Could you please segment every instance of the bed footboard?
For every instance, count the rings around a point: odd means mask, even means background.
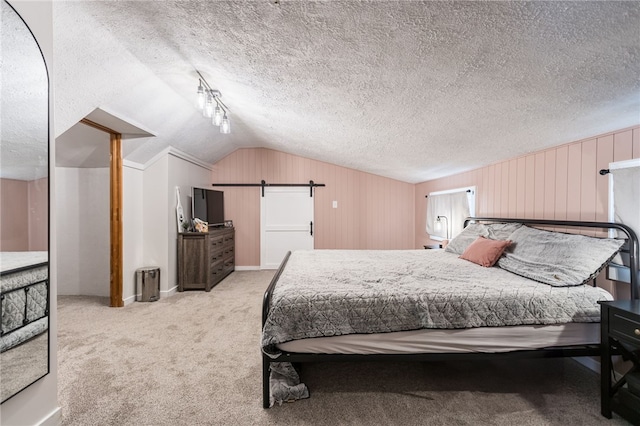
[[[34,287],[41,284],[48,284],[48,280],[43,280],[27,284],[21,287],[1,292],[0,297],[0,316],[2,319],[0,326],[0,338],[17,331],[21,329],[29,324],[47,316],[48,314],[48,305],[36,315],[29,315],[29,308],[30,292],[36,291]],[[14,295],[18,296],[13,298],[18,301],[22,300],[25,302],[20,305],[20,312],[16,312],[20,323],[19,325],[13,325],[17,321],[4,317],[11,314],[5,311],[5,300],[10,298]]]

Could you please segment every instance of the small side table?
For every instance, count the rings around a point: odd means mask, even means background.
[[[640,397],[634,392],[629,390],[627,379],[633,371],[640,371],[640,300],[619,300],[613,301],[599,302],[601,306],[601,411],[602,415],[608,418],[612,418],[612,412],[615,412],[635,425],[640,425]],[[614,383],[612,379],[612,368],[611,355],[624,355],[634,363],[632,369]]]

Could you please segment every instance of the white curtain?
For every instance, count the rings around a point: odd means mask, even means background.
[[[437,217],[441,215],[449,217],[450,207],[449,194],[445,194],[441,195],[431,195],[427,197],[427,206],[426,233],[433,237],[438,237],[446,239],[446,228],[443,221],[441,226],[436,229],[435,222]]]
[[[427,198],[427,208],[426,231],[430,236],[445,239],[451,239],[463,230],[464,225],[464,221],[470,214],[470,210],[467,190],[458,192],[444,194],[430,195]],[[444,216],[440,221],[440,226],[436,225],[437,216]]]
[[[460,233],[464,228],[464,220],[471,215],[469,206],[468,193],[465,191],[451,194],[451,223],[450,238],[452,238]]]

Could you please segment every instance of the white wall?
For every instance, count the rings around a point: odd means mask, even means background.
[[[150,267],[154,266],[160,268],[160,285],[161,297],[167,295],[170,290],[167,282],[168,250],[167,238],[168,196],[168,155],[163,155],[154,162],[146,167],[143,174],[143,239],[144,243],[143,258],[143,264],[137,267]]]
[[[161,276],[160,291],[160,297],[166,297],[177,291],[177,232],[176,203],[176,187],[180,187],[181,201],[184,211],[185,217],[190,217],[191,203],[190,195],[192,186],[202,186],[207,187],[211,185],[211,169],[197,164],[197,161],[187,160],[188,156],[173,150],[168,150],[146,165],[143,175],[143,239],[144,243],[143,252],[144,264],[136,267],[146,266],[155,266],[160,267]]]
[[[62,237],[57,239],[57,250],[59,254],[57,261],[59,266],[58,279],[58,294],[69,295],[75,295],[80,294],[80,286],[79,269],[75,266],[78,260],[73,257],[65,254],[68,250],[72,250],[73,256],[77,255],[77,224],[79,220],[80,210],[75,203],[70,203],[74,196],[77,197],[78,191],[78,178],[77,169],[60,168],[58,166],[55,170],[56,183],[52,188],[56,195],[56,201],[55,210],[57,213],[56,228]]]
[[[189,219],[191,216],[191,188],[195,186],[209,188],[212,182],[211,170],[207,168],[197,165],[191,162],[173,155],[168,155],[168,207],[169,211],[168,224],[168,240],[167,244],[169,248],[168,254],[167,275],[168,289],[177,288],[177,236],[178,230],[177,225],[176,206],[177,202],[176,197],[176,187],[180,187],[180,196],[185,218]]]
[[[109,191],[110,181],[108,168],[67,168],[57,167],[55,189],[57,194],[56,209],[58,216],[56,223],[59,237],[57,241],[59,274],[58,295],[84,295],[110,297],[110,233],[109,212],[110,208]]]
[[[123,287],[123,300],[125,305],[132,303],[135,299],[136,288],[135,275],[136,269],[143,267],[144,254],[143,226],[145,218],[143,212],[143,180],[144,176],[142,166],[135,163],[130,163],[125,160],[123,166]]]
[[[177,232],[175,187],[179,185],[185,217],[190,217],[192,186],[210,187],[211,173],[208,169],[166,152],[146,166],[124,160],[123,175],[123,300],[126,305],[135,301],[136,287],[136,272],[137,268],[155,266],[161,270],[161,297],[165,297],[177,291]],[[65,237],[58,240],[58,264],[60,268],[58,293],[62,295],[91,295],[109,297],[110,286],[109,211],[109,168],[65,168],[57,167],[56,171],[57,179],[56,189],[57,193],[58,233]]]
[[[50,350],[50,370],[48,375],[4,403],[0,407],[0,417],[2,425],[53,425],[59,423],[60,415],[57,398],[57,274],[56,259],[57,255],[56,244],[56,209],[50,208],[50,316],[49,330]],[[10,3],[28,24],[43,52],[48,69],[50,82],[50,134],[55,134],[53,109],[54,105],[53,91],[51,85],[54,73],[53,64],[53,35],[52,0],[36,1],[19,1],[11,0]],[[55,162],[55,141],[50,137],[49,151],[50,177],[50,187],[55,188],[54,166]],[[49,199],[50,206],[56,206],[56,195],[52,188]]]

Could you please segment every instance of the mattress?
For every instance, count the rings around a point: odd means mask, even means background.
[[[0,273],[4,273],[48,262],[48,251],[23,251],[21,252],[0,252]]]
[[[498,268],[484,268],[461,259],[457,255],[439,250],[355,251],[342,250],[293,252],[274,289],[270,309],[263,328],[263,347],[266,353],[274,357],[278,355],[278,346],[288,342],[338,336],[380,334],[424,329],[431,330],[456,330],[529,326],[558,326],[575,323],[598,324],[600,317],[599,300],[612,300],[612,295],[603,289],[584,285],[572,287],[555,287],[533,281]]]
[[[0,353],[35,337],[48,329],[48,252],[0,252],[0,288],[2,295],[2,315],[1,319],[2,329],[2,335],[0,339]]]
[[[600,340],[600,323],[569,323],[567,324],[500,327],[483,327],[467,329],[425,329],[386,333],[364,334],[356,334],[295,340],[277,345],[278,349],[285,352],[306,353],[341,354],[408,354],[431,353],[471,353],[476,352],[493,353],[576,345],[598,344]]]

